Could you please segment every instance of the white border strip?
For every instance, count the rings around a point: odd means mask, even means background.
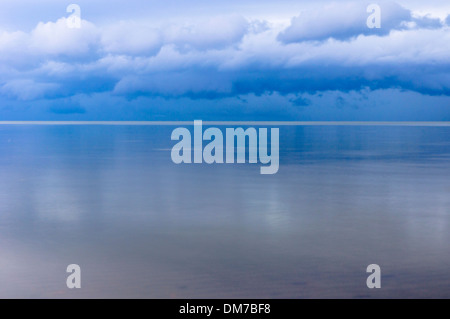
[[[433,122],[418,121],[412,122],[373,121],[203,121],[203,125],[225,125],[234,126],[238,125],[245,126],[421,126],[442,127],[446,127],[450,126],[450,122],[439,121]],[[168,126],[193,125],[194,121],[0,121],[0,125],[97,125],[124,126],[128,125],[141,126]]]

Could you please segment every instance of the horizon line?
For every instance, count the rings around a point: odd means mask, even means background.
[[[202,121],[202,125],[228,125],[259,126],[263,125],[272,126],[450,126],[450,121]],[[0,125],[98,125],[123,126],[127,125],[142,126],[161,126],[165,125],[169,126],[180,125],[194,125],[194,120],[190,121],[0,121]]]

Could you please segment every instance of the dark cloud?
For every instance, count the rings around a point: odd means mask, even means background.
[[[312,102],[309,99],[301,97],[296,97],[296,98],[291,100],[292,104],[296,106],[307,106],[311,105]]]
[[[114,103],[122,103],[120,109],[125,113],[128,105],[161,98],[165,104],[177,109],[177,113],[190,114],[188,110],[180,111],[170,100],[191,101],[188,107],[201,114],[201,107],[196,108],[192,101],[214,108],[215,114],[240,113],[236,108],[229,111],[233,102],[250,114],[255,111],[250,96],[276,104],[294,117],[297,111],[305,114],[316,108],[318,98],[322,92],[339,92],[346,95],[352,92],[398,90],[433,96],[450,96],[450,35],[439,19],[431,16],[412,16],[411,11],[393,3],[381,3],[382,29],[376,30],[367,28],[366,21],[368,16],[366,4],[353,2],[336,4],[292,19],[291,25],[280,33],[281,27],[271,21],[246,19],[239,15],[220,16],[188,22],[172,21],[159,25],[150,25],[143,21],[123,21],[116,24],[98,25],[85,21],[80,30],[68,30],[65,19],[39,24],[30,31],[0,31],[0,98],[10,105],[17,101],[34,109],[39,108],[56,116],[93,114],[93,106],[88,108],[77,100],[70,102],[72,97],[80,96],[92,103],[91,96],[102,96],[103,100],[96,100],[98,110],[105,110],[105,117]],[[344,109],[345,103],[369,103],[337,95],[327,101],[332,107]],[[276,106],[266,105],[257,111],[266,110],[270,114]],[[166,117],[172,116],[171,111],[159,110]],[[145,106],[139,104],[141,115]],[[156,108],[151,103],[146,108]],[[267,97],[279,96],[279,100]],[[314,108],[304,107],[312,103]],[[219,106],[226,108],[219,112]],[[332,38],[345,41],[328,40]]]
[[[425,15],[427,16],[413,18],[413,20],[418,28],[431,29],[437,29],[442,27],[443,26],[441,20],[438,18],[434,18],[428,15]]]

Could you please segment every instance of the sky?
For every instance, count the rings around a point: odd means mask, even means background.
[[[320,1],[210,0],[127,1],[105,0],[73,2],[81,8],[81,28],[71,28],[73,19],[66,9],[71,2],[56,0],[1,0],[0,5],[0,120],[277,120],[322,121],[326,120],[365,121],[450,121],[450,2],[446,0],[412,1]],[[371,29],[366,25],[368,4],[377,4],[381,10],[381,28]]]

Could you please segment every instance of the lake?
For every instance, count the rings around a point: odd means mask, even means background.
[[[106,126],[0,125],[0,298],[423,298],[450,298],[450,127],[386,126],[280,126],[280,164],[278,174],[260,175],[260,164],[174,164],[171,159],[171,132],[176,126],[144,126],[116,125]],[[68,264],[80,264],[83,288],[70,290],[66,286]],[[368,289],[366,266],[377,263],[381,268],[381,289]]]

